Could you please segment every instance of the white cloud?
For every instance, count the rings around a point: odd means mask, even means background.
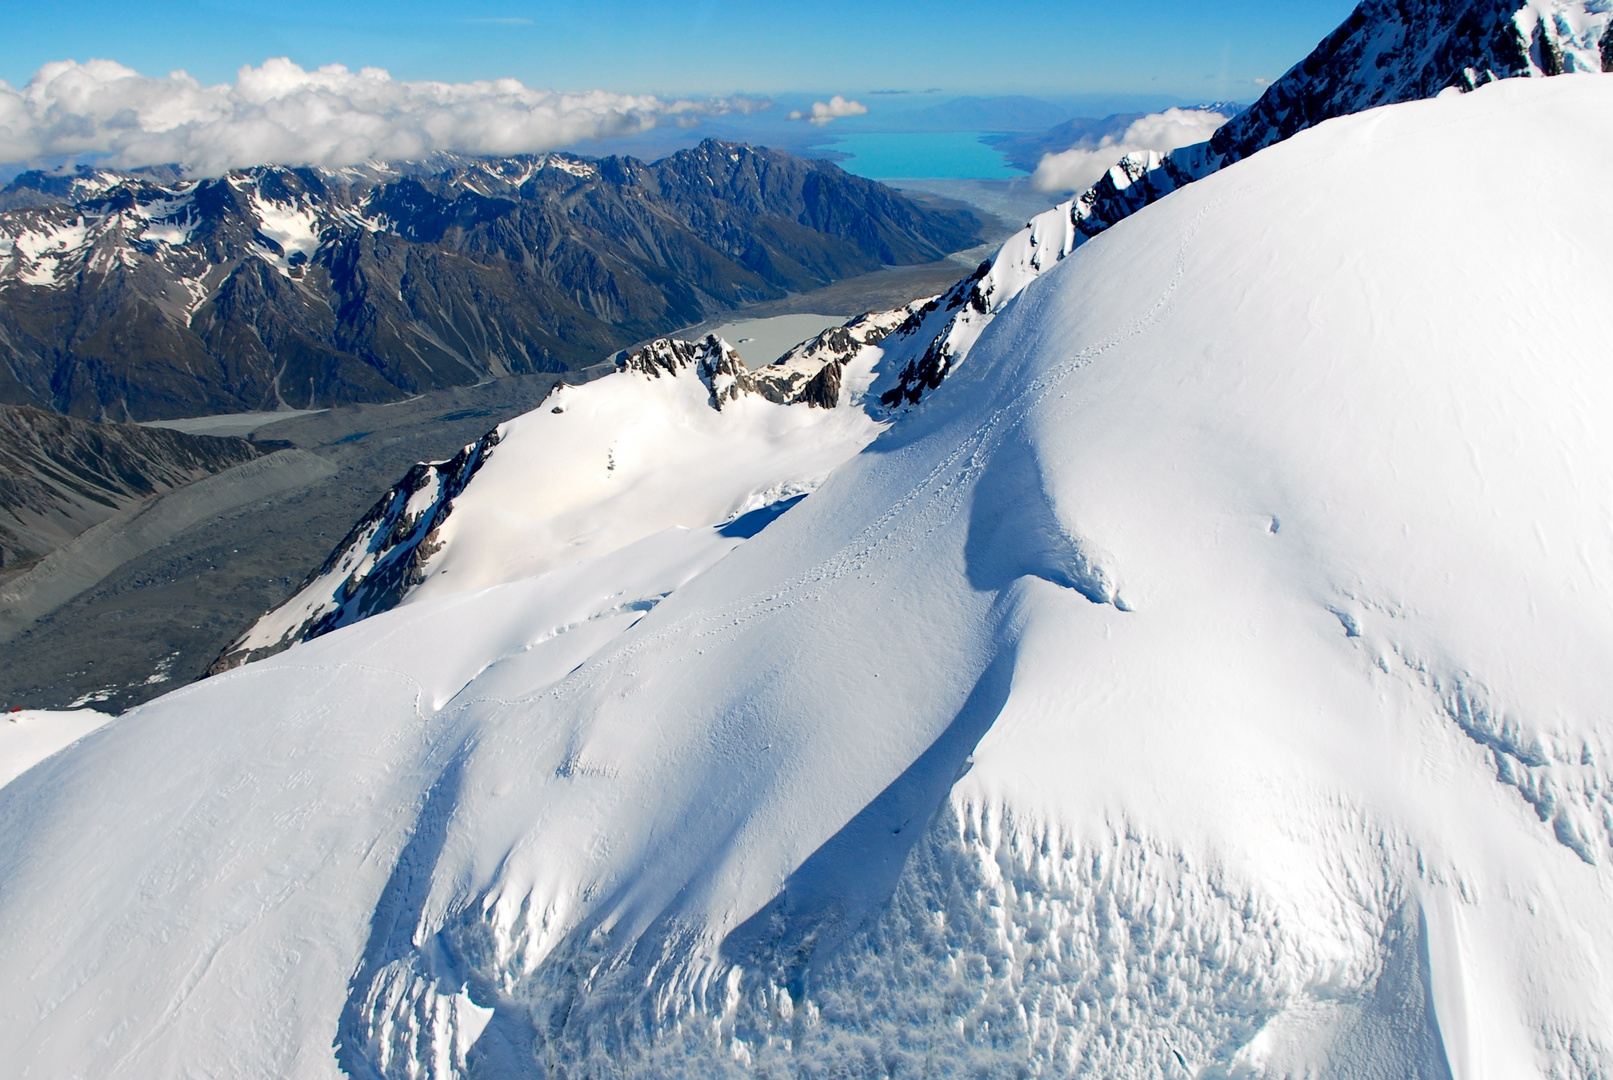
[[[199,176],[262,163],[338,166],[366,161],[415,159],[439,151],[497,155],[544,151],[586,140],[639,133],[664,123],[690,123],[698,116],[766,107],[766,103],[741,99],[667,102],[650,95],[533,90],[512,79],[458,83],[400,81],[377,67],[354,72],[338,64],[309,71],[283,58],[241,68],[233,85],[204,86],[183,72],[153,78],[108,60],[46,64],[19,90],[0,80],[0,164],[82,154],[106,154],[114,167],[177,163]]]
[[[1229,118],[1223,114],[1204,110],[1173,108],[1137,119],[1120,137],[1105,137],[1096,149],[1076,148],[1043,156],[1032,178],[1033,186],[1044,192],[1082,191],[1094,184],[1114,165],[1128,154],[1152,150],[1163,153],[1209,139]]]
[[[840,95],[834,95],[829,102],[814,102],[809,112],[798,110],[793,111],[788,115],[791,120],[805,119],[810,123],[820,126],[827,124],[838,118],[865,114],[869,111],[866,106],[854,100],[849,100]]]

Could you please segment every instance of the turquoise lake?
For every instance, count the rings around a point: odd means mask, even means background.
[[[943,132],[939,133],[859,133],[842,136],[838,141],[822,148],[853,155],[836,163],[845,171],[864,177],[882,179],[918,178],[1007,179],[1026,176],[1024,172],[1009,165],[999,152],[980,141],[981,132]]]

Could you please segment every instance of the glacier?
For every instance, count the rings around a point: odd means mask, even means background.
[[[1613,79],[1512,80],[1324,122],[1172,194],[1045,267],[972,334],[968,362],[893,412],[792,409],[846,427],[825,470],[642,459],[649,486],[593,523],[616,534],[561,560],[538,547],[558,514],[500,523],[500,502],[529,508],[543,484],[600,483],[592,443],[573,468],[504,439],[459,499],[443,577],[396,607],[131,710],[0,788],[0,1038],[3,1075],[374,1077],[945,1076],[1590,1078],[1613,1071],[1613,787],[1607,655],[1613,644],[1613,367],[1613,223],[1594,198],[1613,171]],[[682,403],[645,415],[591,384],[561,392],[622,410],[622,424],[739,421],[709,403],[728,382],[641,383]],[[758,531],[728,529],[740,495],[799,470],[811,491]],[[660,518],[654,487],[698,466],[713,485],[699,523]],[[856,384],[876,403],[906,362],[896,344]],[[495,465],[512,485],[471,512]]]

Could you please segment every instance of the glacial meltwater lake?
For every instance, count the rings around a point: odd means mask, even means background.
[[[823,148],[852,156],[836,163],[847,172],[874,179],[935,178],[980,179],[1011,179],[1025,177],[1026,173],[1010,165],[1000,152],[980,141],[984,132],[942,132],[896,133],[860,132],[846,134]]]

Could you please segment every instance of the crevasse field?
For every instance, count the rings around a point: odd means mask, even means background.
[[[1327,122],[1180,191],[1076,250],[1011,301],[939,390],[899,418],[837,409],[779,422],[759,397],[694,417],[708,389],[691,375],[611,375],[520,421],[466,494],[447,572],[397,609],[137,708],[0,788],[0,1073],[17,1076],[539,1077],[1141,1076],[1594,1077],[1613,1071],[1613,591],[1613,223],[1603,199],[1613,168],[1613,79],[1519,80]],[[621,428],[561,460],[520,457],[592,409]],[[712,527],[769,499],[813,492],[750,539]],[[705,452],[672,459],[634,437],[691,424]],[[563,539],[575,556],[510,549],[498,536]],[[676,521],[677,491],[700,491],[699,520]],[[881,378],[875,349],[848,396]]]

